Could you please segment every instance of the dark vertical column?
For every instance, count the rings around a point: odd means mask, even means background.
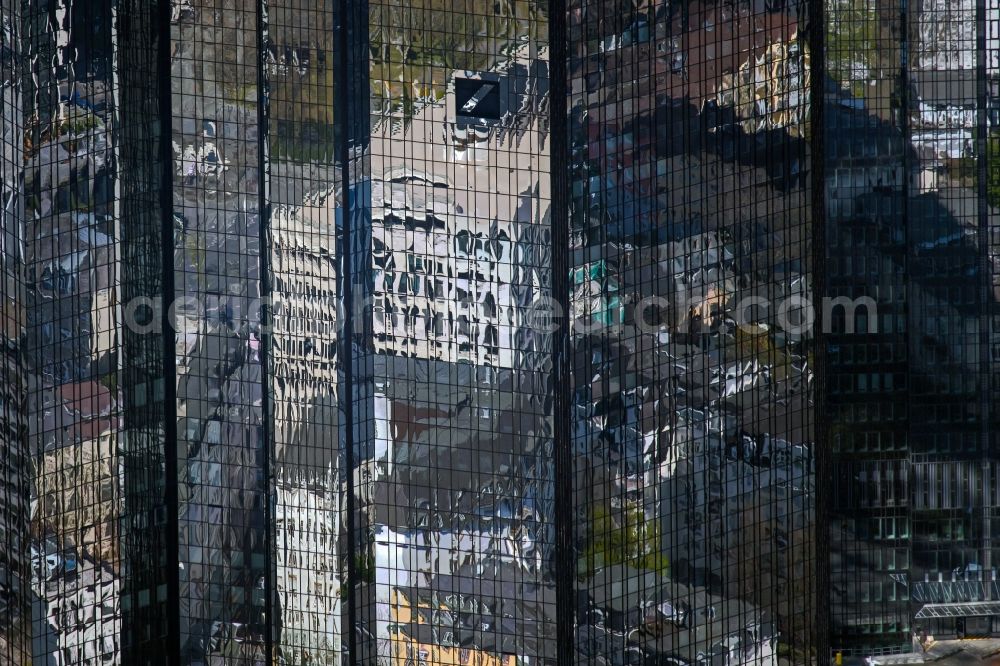
[[[0,407],[0,587],[6,602],[0,610],[0,662],[14,664],[28,664],[31,658],[31,568],[28,546],[30,523],[30,458],[28,451],[26,366],[23,347],[25,320],[22,314],[26,304],[21,248],[24,242],[24,150],[25,140],[24,89],[25,53],[30,47],[22,40],[23,8],[19,0],[4,0],[0,5],[0,16],[11,28],[10,39],[0,57],[0,77],[4,82],[0,87],[0,235],[3,241],[0,254],[0,296],[3,300],[3,318],[0,334],[4,349],[0,354],[0,382],[2,386],[3,403]]]
[[[557,329],[552,339],[553,371],[553,420],[555,487],[555,572],[558,663],[565,666],[573,664],[575,655],[574,642],[575,623],[574,590],[575,557],[573,550],[573,465],[571,443],[569,324],[569,232],[568,183],[570,168],[568,157],[567,62],[566,0],[549,0],[549,23],[551,162],[551,183],[552,293],[557,305]]]
[[[990,152],[987,122],[988,89],[987,70],[987,47],[986,0],[976,0],[976,120],[977,192],[978,266],[980,282],[980,309],[978,317],[979,382],[978,380],[980,431],[979,435],[981,488],[982,503],[980,523],[982,531],[982,575],[986,576],[987,584],[983,586],[987,600],[992,599],[992,587],[989,576],[992,566],[991,504],[990,471],[991,464],[989,438],[990,416],[990,306],[992,296],[989,221],[988,193]]]
[[[372,347],[373,334],[371,317],[372,273],[370,266],[372,241],[370,151],[369,0],[346,0],[347,12],[342,30],[342,85],[336,95],[344,105],[340,116],[343,120],[341,144],[344,240],[344,288],[342,292],[346,321],[344,336],[347,353],[343,361],[349,393],[345,399],[349,418],[342,431],[349,463],[344,466],[350,483],[348,517],[352,522],[348,529],[350,548],[347,555],[350,571],[348,586],[354,596],[346,629],[353,644],[351,664],[375,663],[378,658],[374,540],[372,518],[374,509],[369,484],[369,461],[373,459],[375,374]]]
[[[264,639],[266,660],[276,660],[274,635],[280,616],[275,611],[275,531],[274,508],[276,504],[276,489],[271,465],[274,454],[269,367],[269,358],[271,347],[271,313],[270,300],[272,296],[270,268],[270,227],[271,213],[269,188],[269,90],[265,69],[267,54],[268,30],[267,9],[269,0],[259,0],[256,6],[257,72],[258,175],[259,251],[260,298],[259,321],[260,328],[261,430],[262,471],[265,487],[263,506],[266,558],[264,584]]]
[[[810,72],[809,106],[811,195],[812,209],[812,257],[813,305],[815,313],[813,424],[814,430],[812,452],[815,475],[814,521],[815,537],[815,625],[814,643],[818,664],[827,664],[830,654],[830,505],[833,489],[830,460],[832,446],[826,400],[827,367],[825,331],[831,330],[821,300],[828,294],[826,257],[827,251],[826,207],[825,138],[824,110],[826,81],[824,7],[824,0],[809,0],[807,13]]]
[[[173,298],[172,251],[173,244],[171,106],[169,33],[170,3],[130,0],[119,2],[116,20],[119,101],[114,139],[117,145],[120,219],[120,300],[122,313],[119,390],[123,404],[122,465],[124,470],[121,533],[122,565],[126,575],[121,578],[121,653],[124,664],[176,663],[179,659],[179,627],[177,537],[176,403],[173,379],[175,366],[172,329],[166,319],[166,307]]]
[[[178,460],[177,437],[176,360],[176,341],[169,314],[169,306],[175,298],[174,277],[174,239],[173,184],[174,157],[172,144],[171,3],[166,0],[159,0],[156,5],[157,47],[156,60],[159,119],[158,150],[157,154],[160,170],[159,204],[162,222],[161,251],[162,270],[161,289],[163,304],[161,311],[161,330],[163,349],[163,408],[166,526],[165,542],[166,550],[165,575],[168,601],[167,605],[165,659],[166,663],[180,663],[180,621],[178,553]]]
[[[901,149],[900,159],[902,168],[901,195],[901,215],[904,237],[903,265],[904,297],[903,311],[906,324],[904,335],[907,353],[907,384],[906,399],[907,428],[911,427],[913,410],[912,397],[914,379],[913,364],[914,356],[919,359],[919,350],[914,350],[913,333],[915,329],[914,300],[914,286],[909,268],[913,261],[913,235],[910,229],[911,142],[909,113],[910,105],[909,64],[911,56],[909,42],[909,18],[906,0],[899,0],[900,50],[898,124],[901,135]],[[908,488],[917,488],[914,471],[913,440],[911,431],[906,438],[907,449],[904,455],[908,478]],[[909,556],[910,574],[913,579],[914,555],[912,542]],[[910,534],[915,537],[912,510],[906,518],[910,525]]]
[[[978,102],[978,125],[980,133],[979,158],[979,246],[983,272],[982,278],[983,298],[980,313],[980,373],[982,410],[980,428],[985,451],[983,472],[984,500],[984,529],[999,515],[995,478],[997,466],[997,445],[1000,441],[1000,373],[997,368],[1000,358],[990,356],[998,341],[998,331],[990,331],[990,321],[996,319],[1000,292],[1000,277],[997,266],[991,260],[1000,250],[997,203],[999,135],[997,125],[997,62],[1000,57],[996,32],[1000,25],[1000,14],[996,10],[997,4],[991,0],[979,0],[977,4]],[[983,562],[983,574],[989,600],[998,600],[995,573],[997,563],[990,552],[989,558]],[[990,529],[984,537],[984,545],[989,549],[995,537]],[[1000,630],[1000,624],[993,622],[993,636]]]
[[[903,251],[901,255],[904,290],[903,312],[906,329],[903,333],[906,350],[906,373],[907,389],[905,394],[906,408],[906,450],[903,454],[909,489],[918,488],[914,455],[914,441],[912,429],[914,384],[917,378],[914,366],[920,357],[919,347],[914,346],[914,333],[919,329],[917,319],[920,315],[919,308],[915,304],[917,296],[910,266],[914,264],[914,234],[912,230],[911,209],[911,182],[913,165],[910,120],[910,61],[912,57],[910,43],[910,17],[908,9],[908,0],[899,0],[900,57],[898,79],[898,125],[901,136],[900,160],[902,173],[900,218],[903,228]],[[910,579],[916,581],[915,571],[916,567],[914,547],[911,540],[908,562]],[[905,520],[909,523],[910,535],[916,541],[913,508],[914,503],[911,499]]]
[[[340,480],[346,496],[344,518],[347,537],[345,557],[346,569],[345,600],[346,664],[360,664],[358,638],[359,601],[357,573],[357,555],[356,496],[354,487],[355,451],[354,430],[355,426],[354,409],[354,305],[352,241],[351,153],[350,148],[351,121],[350,104],[350,61],[352,15],[356,10],[356,0],[340,0],[335,24],[338,36],[335,56],[336,66],[334,86],[336,161],[339,168],[340,194],[337,224],[339,269],[338,276],[338,291],[342,300],[342,317],[338,381],[342,384],[340,402],[342,412],[340,436],[340,446],[343,457]]]

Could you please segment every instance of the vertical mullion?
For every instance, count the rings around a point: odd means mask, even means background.
[[[814,350],[813,441],[811,452],[814,475],[814,545],[815,627],[814,644],[819,663],[825,663],[830,654],[830,529],[829,518],[833,487],[830,462],[831,446],[826,400],[826,331],[832,331],[824,308],[813,308],[816,314]],[[825,29],[824,0],[807,0],[808,42],[810,61],[809,97],[810,163],[812,260],[813,264],[814,304],[827,295],[827,254],[825,146],[824,91],[826,72],[824,33]]]
[[[982,536],[982,565],[983,575],[988,576],[993,566],[991,548],[991,515],[989,494],[990,444],[990,374],[990,328],[991,272],[988,193],[989,179],[989,139],[987,123],[988,86],[987,73],[987,43],[986,0],[976,0],[976,106],[977,208],[977,220],[979,248],[978,266],[980,273],[980,309],[978,313],[978,379],[980,434],[980,467],[982,490],[981,522]],[[992,599],[992,590],[988,579],[983,587],[987,600]]]
[[[274,606],[274,586],[276,554],[275,524],[274,515],[276,492],[272,471],[273,444],[268,357],[271,351],[270,300],[272,296],[270,274],[270,223],[269,170],[268,86],[265,67],[266,63],[268,32],[267,0],[258,0],[256,6],[258,165],[258,251],[260,290],[260,350],[258,356],[261,369],[261,440],[264,492],[262,499],[265,531],[264,626],[265,659],[275,662],[274,629],[277,619]]]
[[[573,510],[573,464],[571,444],[571,420],[569,388],[571,384],[568,317],[570,311],[569,286],[568,176],[567,59],[566,0],[549,0],[550,95],[551,233],[552,242],[551,257],[552,290],[556,304],[557,328],[553,337],[553,417],[555,496],[555,562],[557,664],[571,666],[575,655],[575,632],[573,592],[575,565],[572,524]]]
[[[176,369],[176,342],[169,312],[175,297],[174,264],[173,168],[174,160],[172,141],[173,118],[171,84],[171,3],[167,0],[159,0],[157,6],[157,77],[160,123],[159,134],[160,186],[162,295],[165,306],[161,308],[161,331],[163,347],[163,372],[164,394],[163,399],[165,486],[164,497],[166,509],[166,577],[168,601],[167,636],[165,650],[167,663],[180,663],[179,553],[179,522]]]
[[[354,484],[354,407],[353,372],[353,326],[354,306],[353,302],[352,219],[353,202],[350,193],[351,174],[349,141],[350,121],[349,117],[348,82],[351,74],[348,61],[348,52],[351,47],[349,26],[355,0],[339,0],[338,20],[334,22],[338,32],[334,89],[336,157],[340,167],[341,194],[340,247],[338,253],[340,257],[340,275],[338,279],[344,318],[340,343],[343,382],[340,398],[344,420],[341,426],[340,440],[344,456],[342,477],[346,482],[345,528],[347,533],[345,603],[346,608],[347,664],[360,664],[357,640],[358,603],[356,562],[357,556],[357,540],[355,519],[356,499]]]

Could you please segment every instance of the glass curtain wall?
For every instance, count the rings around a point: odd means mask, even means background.
[[[368,404],[355,409],[355,432],[369,435],[354,445],[358,530],[368,537],[356,565],[365,643],[364,658],[400,665],[413,662],[494,664],[549,663],[555,660],[554,519],[551,339],[528,324],[532,303],[551,296],[550,131],[546,111],[549,76],[546,4],[532,0],[402,3],[368,0],[370,135],[363,159],[365,174],[354,187],[370,238],[353,238],[354,270],[371,276],[361,286],[363,328],[355,326],[353,345],[365,377],[354,381]]]
[[[570,200],[573,506],[577,614],[575,663],[703,663],[810,663],[816,657],[813,639],[813,341],[808,308],[812,293],[808,34],[804,3],[637,2],[632,0],[570,0],[568,9],[571,194]]]
[[[27,370],[20,355],[26,316],[23,278],[24,215],[23,176],[24,115],[22,108],[25,91],[20,75],[25,57],[21,38],[23,7],[14,0],[5,0],[0,6],[0,93],[0,131],[2,138],[0,161],[0,243],[2,318],[1,327],[3,343],[0,377],[3,388],[0,410],[0,578],[0,659],[19,666],[31,662],[31,564],[27,549],[32,461],[28,451],[26,427]]]
[[[169,314],[176,345],[176,377],[177,497],[180,640],[183,662],[197,662],[212,658],[239,660],[263,659],[271,637],[265,613],[270,592],[269,511],[258,304],[261,295],[261,262],[262,188],[264,184],[260,74],[259,3],[254,0],[207,0],[173,3],[170,38],[172,140],[174,152],[173,195],[174,237],[173,260],[174,301]]]
[[[263,250],[267,255],[270,300],[269,336],[252,333],[251,342],[255,355],[265,355],[264,387],[269,430],[269,462],[274,508],[271,538],[273,544],[274,612],[271,628],[276,656],[286,664],[340,664],[345,641],[345,575],[347,478],[341,455],[343,380],[342,353],[343,313],[337,309],[341,290],[337,228],[343,221],[343,173],[339,150],[346,138],[334,122],[339,113],[335,93],[342,81],[338,76],[344,6],[335,0],[270,0],[263,15],[266,47],[262,56],[268,106],[265,175],[265,203],[268,223]]]
[[[173,374],[175,359],[172,330],[164,328],[164,303],[171,303],[173,290],[172,267],[174,227],[171,186],[174,168],[169,123],[169,62],[168,53],[171,7],[164,1],[129,0],[115,4],[116,26],[117,95],[116,132],[118,192],[120,203],[120,291],[121,332],[118,389],[123,402],[120,474],[125,514],[120,522],[122,556],[120,661],[124,664],[153,664],[178,660],[177,640],[176,470]]]
[[[993,195],[997,81],[996,13],[992,3],[960,0],[912,4],[826,3],[826,189],[828,278],[831,296],[852,300],[850,313],[834,311],[828,353],[832,479],[830,530],[831,648],[858,655],[911,651],[913,634],[941,638],[991,634],[994,629],[989,617],[934,618],[926,604],[997,599],[995,549],[996,480],[997,268],[996,199]]]
[[[32,583],[19,591],[31,605],[30,645],[25,650],[35,664],[120,662],[120,590],[126,567],[120,538],[124,501],[121,479],[123,440],[123,402],[119,382],[121,366],[120,269],[121,207],[117,174],[118,151],[115,134],[118,94],[116,71],[115,3],[54,0],[20,4],[20,19],[7,24],[10,48],[20,55],[22,144],[16,147],[22,170],[21,200],[10,202],[23,216],[11,241],[20,236],[16,253],[21,260],[23,335],[18,346],[24,373],[12,383],[26,389],[26,458],[22,473],[31,501],[30,521],[19,545],[30,569]]]

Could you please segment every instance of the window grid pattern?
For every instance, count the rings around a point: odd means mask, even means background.
[[[690,2],[653,5],[625,0],[569,2],[571,177],[571,318],[575,539],[578,562],[577,663],[599,663],[610,655],[619,660],[676,659],[687,664],[725,658],[734,663],[808,663],[815,658],[812,630],[812,502],[811,333],[800,330],[810,296],[811,228],[807,135],[809,88],[804,7],[792,2],[768,9],[749,3]]]
[[[475,1],[452,4],[369,2],[371,116],[369,153],[370,253],[356,269],[370,271],[371,337],[356,344],[370,354],[373,442],[359,450],[360,529],[371,534],[372,581],[364,597],[375,645],[373,658],[392,663],[511,665],[554,662],[553,487],[551,404],[551,338],[527,326],[528,307],[551,292],[549,229],[549,134],[544,118],[548,82],[546,3],[524,0],[496,3]]]
[[[20,352],[25,328],[23,264],[20,248],[24,242],[23,215],[23,150],[24,142],[23,85],[19,76],[24,56],[21,34],[24,9],[19,3],[9,0],[0,4],[0,41],[3,51],[0,57],[0,93],[0,130],[2,155],[0,159],[0,244],[1,278],[3,355],[0,361],[0,378],[3,388],[0,416],[0,447],[3,451],[0,463],[0,585],[4,601],[0,609],[0,660],[17,665],[30,663],[31,611],[29,592],[32,584],[31,562],[26,545],[30,513],[31,461],[26,439],[27,370],[22,361]]]
[[[120,204],[116,174],[118,153],[112,130],[116,113],[116,91],[114,10],[108,2],[86,13],[78,2],[65,0],[22,5],[21,38],[26,57],[22,72],[30,73],[22,90],[23,136],[23,237],[21,247],[25,328],[20,355],[25,368],[28,468],[32,502],[31,523],[22,543],[31,564],[31,593],[39,600],[31,606],[31,653],[34,660],[55,659],[66,663],[117,662],[119,653],[122,556],[119,529],[123,518],[120,368]]]
[[[344,630],[344,502],[339,451],[339,343],[342,328],[338,313],[337,219],[343,213],[342,183],[336,149],[343,138],[336,134],[334,122],[338,7],[335,1],[271,0],[266,11],[267,43],[263,65],[267,83],[268,120],[267,201],[270,206],[266,250],[269,254],[272,308],[268,357],[268,397],[272,413],[269,453],[273,472],[276,616],[274,623],[276,653],[288,664],[340,664]]]
[[[0,0],[0,206],[4,353],[0,437],[0,661],[12,663],[527,664],[633,662],[824,663],[826,648],[854,657],[911,650],[914,633],[944,637],[1000,632],[989,620],[919,612],[926,605],[997,601],[996,565],[1000,299],[1000,5],[997,0],[826,0],[824,25],[808,25],[803,2],[588,0],[104,0]],[[824,41],[824,80],[809,79],[817,30]],[[818,518],[815,457],[831,472]],[[822,100],[823,127],[809,127],[810,99]],[[827,332],[809,331],[810,300]],[[569,621],[572,653],[557,649]],[[554,377],[566,351],[568,377]]]
[[[171,376],[174,360],[166,355],[162,322],[163,301],[168,301],[171,288],[165,277],[165,259],[173,248],[164,246],[164,221],[172,219],[165,202],[171,181],[164,181],[172,166],[150,156],[163,155],[167,140],[161,93],[170,82],[162,79],[154,86],[149,85],[162,73],[160,55],[170,26],[153,29],[171,9],[158,2],[131,0],[116,5],[116,20],[118,113],[111,120],[117,121],[118,175],[120,204],[121,284],[121,358],[118,384],[123,404],[120,471],[125,513],[121,521],[121,618],[120,663],[151,665],[167,664],[178,659],[173,639],[176,593],[170,573],[176,570],[174,504],[169,488],[173,477],[168,455],[168,436],[175,412],[167,396],[167,379]]]
[[[171,25],[172,140],[174,145],[173,211],[176,222],[174,257],[175,301],[171,315],[176,343],[179,603],[182,661],[234,664],[261,659],[272,634],[267,624],[270,555],[266,514],[268,507],[260,357],[260,192],[263,182],[258,151],[263,150],[259,121],[258,3],[252,0],[202,0],[175,3]]]
[[[989,618],[912,620],[932,591],[959,578],[988,586],[994,577],[992,515],[995,498],[994,464],[996,409],[994,405],[996,269],[995,206],[990,193],[993,166],[991,128],[995,126],[996,20],[988,2],[944,0],[895,6],[865,2],[825,3],[827,58],[832,79],[827,95],[826,146],[827,275],[831,296],[869,301],[852,316],[836,311],[828,344],[828,385],[831,414],[833,486],[830,536],[831,649],[851,655],[911,651],[913,634],[943,638],[992,632]]]

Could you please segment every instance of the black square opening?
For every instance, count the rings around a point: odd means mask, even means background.
[[[501,117],[501,103],[499,82],[465,78],[455,78],[456,116],[496,120]]]

